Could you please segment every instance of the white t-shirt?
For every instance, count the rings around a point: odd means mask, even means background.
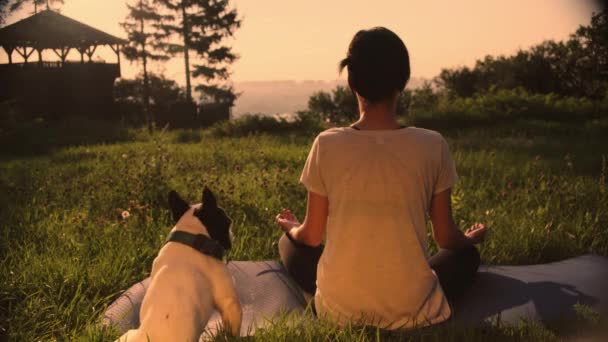
[[[325,247],[318,266],[315,305],[318,313],[340,324],[350,322],[392,329],[419,327],[441,322],[449,318],[451,311],[437,278],[428,263],[426,220],[432,195],[452,187],[458,178],[446,141],[438,132],[412,127],[393,130],[361,131],[348,127],[325,130],[315,139],[309,154],[300,180],[309,191],[328,197],[329,205]]]

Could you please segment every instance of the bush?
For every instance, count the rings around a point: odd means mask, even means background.
[[[304,134],[312,134],[320,132],[324,127],[316,116],[308,112],[298,112],[297,117],[293,120],[288,120],[284,118],[279,118],[257,114],[243,116],[237,119],[222,122],[212,126],[210,130],[212,135],[219,136],[245,136],[253,134],[264,133],[280,135],[282,134],[296,132]]]
[[[202,135],[200,131],[194,130],[180,130],[174,140],[175,142],[180,143],[197,143],[201,141],[202,139]]]
[[[571,97],[563,98],[553,94],[530,94],[522,88],[508,90],[492,90],[484,94],[478,94],[468,98],[450,98],[444,95],[439,98],[435,106],[429,106],[422,108],[416,108],[412,106],[407,120],[409,124],[423,127],[444,128],[501,124],[508,121],[527,120],[540,120],[566,122],[582,122],[593,119],[601,118],[606,112],[606,101],[597,102],[584,98],[575,98]]]
[[[133,132],[125,124],[103,120],[78,117],[70,117],[60,121],[48,122],[41,118],[31,120],[11,121],[8,125],[0,127],[0,154],[16,155],[23,154],[33,154],[46,153],[62,147],[81,145],[93,145],[133,140]]]
[[[139,77],[135,79],[122,79],[116,82],[114,89],[114,97],[117,109],[113,116],[132,126],[144,126],[148,120],[161,127],[167,126],[171,128],[194,128],[207,127],[219,121],[229,119],[230,111],[233,102],[210,102],[197,104],[187,100],[184,91],[175,81],[167,79],[160,75],[150,74],[150,98],[149,117],[146,118],[143,101],[143,80]]]

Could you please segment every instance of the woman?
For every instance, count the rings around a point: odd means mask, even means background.
[[[479,265],[479,253],[473,245],[483,240],[486,230],[482,224],[475,224],[463,234],[453,221],[451,209],[451,189],[457,179],[456,169],[445,140],[438,132],[412,127],[403,127],[398,124],[395,112],[398,98],[410,77],[409,57],[406,47],[398,36],[386,28],[379,27],[357,32],[350,44],[347,56],[340,64],[340,69],[347,68],[349,86],[358,99],[360,118],[349,127],[335,128],[322,132],[314,141],[300,179],[308,191],[306,218],[302,223],[286,208],[275,218],[285,234],[278,243],[282,263],[303,289],[314,294],[314,306],[318,314],[340,324],[351,322],[391,329],[419,327],[444,321],[452,315],[449,304],[470,285]],[[431,218],[433,238],[441,249],[435,256],[429,257],[427,247],[426,221],[427,215]]]

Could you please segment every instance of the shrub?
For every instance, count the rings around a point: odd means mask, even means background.
[[[0,154],[31,154],[46,153],[58,148],[79,145],[93,145],[133,140],[133,131],[128,129],[123,123],[111,122],[104,120],[76,117],[70,117],[57,122],[49,122],[40,118],[31,120],[14,121],[0,130]]]
[[[581,122],[602,117],[606,111],[606,105],[601,102],[593,101],[585,98],[561,97],[554,94],[531,94],[521,88],[509,90],[499,90],[493,89],[485,94],[477,94],[472,97],[464,98],[460,97],[452,98],[440,96],[435,106],[427,106],[423,108],[412,106],[407,120],[409,124],[425,127],[444,128],[501,124],[508,121],[527,120],[540,120],[566,122]]]
[[[176,137],[175,137],[174,141],[178,143],[197,143],[201,141],[202,140],[202,136],[200,131],[194,130],[179,130]]]
[[[304,134],[313,134],[321,131],[324,127],[316,115],[309,112],[299,112],[294,120],[290,120],[258,114],[252,115],[246,115],[236,119],[219,123],[211,127],[211,134],[218,136],[245,136],[253,134],[263,133],[280,135],[281,134],[296,132]]]

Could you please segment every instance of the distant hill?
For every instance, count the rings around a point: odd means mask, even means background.
[[[297,81],[288,80],[284,81],[255,81],[235,82],[234,87],[237,92],[242,93],[238,98],[232,112],[234,117],[238,117],[246,114],[254,114],[258,113],[268,115],[278,115],[290,114],[300,110],[306,109],[309,97],[316,91],[330,91],[338,85],[346,85],[346,80],[322,81]],[[426,80],[421,78],[412,78],[408,84],[408,88],[415,88],[420,86]]]

